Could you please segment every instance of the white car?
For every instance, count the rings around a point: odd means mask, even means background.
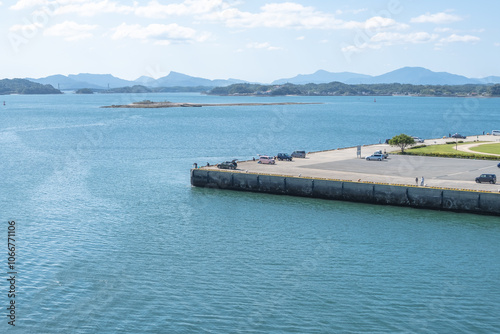
[[[412,138],[413,138],[416,143],[422,143],[424,142],[424,138],[423,140],[422,138],[413,136]]]
[[[376,153],[370,156],[367,156],[365,159],[368,161],[372,160],[381,161],[384,159],[384,155],[382,154]]]
[[[274,157],[270,156],[260,156],[258,163],[267,164],[275,164],[275,162]]]

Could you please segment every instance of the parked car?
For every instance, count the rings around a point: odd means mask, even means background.
[[[277,158],[280,161],[284,160],[291,161],[293,160],[293,157],[286,153],[278,153]]]
[[[292,157],[297,158],[305,158],[306,156],[306,152],[304,151],[294,151],[291,155]]]
[[[496,175],[494,174],[481,174],[480,176],[475,178],[476,183],[480,183],[487,182],[491,184],[495,184],[496,182]]]
[[[500,163],[499,164],[498,162],[497,167],[500,168]]]
[[[388,158],[388,154],[386,153],[384,153],[380,150],[377,151],[376,152],[375,150],[374,155],[376,154],[380,154],[381,155],[386,159]]]
[[[264,156],[260,156],[258,163],[267,164],[275,164],[275,162],[274,158],[275,157],[269,156],[262,155]]]
[[[381,161],[384,159],[384,155],[383,154],[375,153],[373,155],[369,156],[368,155],[365,159],[368,161],[372,160]]]
[[[421,137],[412,136],[412,137],[416,143],[424,143],[424,139],[420,138]]]
[[[460,134],[456,133],[450,136],[453,138],[464,139],[467,139],[465,138],[467,137]]]
[[[237,168],[237,164],[236,159],[235,160],[222,162],[222,163],[217,164],[217,167],[220,169],[235,169]]]
[[[492,130],[492,133],[490,134],[500,136],[500,130]]]

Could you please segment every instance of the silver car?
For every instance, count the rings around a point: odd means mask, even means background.
[[[367,156],[365,159],[368,161],[372,160],[381,161],[384,159],[384,155],[382,154],[376,153],[370,156]]]
[[[416,143],[424,143],[424,139],[423,139],[419,137],[414,136],[412,137]]]
[[[306,152],[304,151],[294,151],[291,155],[292,157],[297,158],[305,158],[306,156]]]

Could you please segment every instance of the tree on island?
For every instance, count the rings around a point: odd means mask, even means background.
[[[496,84],[491,87],[491,95],[494,96],[500,96],[500,84]]]
[[[404,153],[404,149],[410,145],[412,145],[416,143],[412,137],[405,134],[401,134],[396,136],[395,136],[388,141],[389,145],[393,146],[397,146],[401,148],[401,152]]]
[[[0,82],[0,95],[19,94],[62,94],[61,91],[48,84],[44,85],[37,83],[24,79],[2,79]]]

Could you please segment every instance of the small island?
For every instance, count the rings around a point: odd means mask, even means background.
[[[94,94],[93,90],[88,88],[81,88],[83,89],[79,89],[75,91],[75,94]]]
[[[100,108],[161,108],[184,107],[199,107],[222,106],[254,106],[277,105],[287,105],[318,104],[322,103],[308,102],[282,102],[260,103],[198,103],[176,102],[165,101],[163,102],[156,102],[148,100],[138,102],[134,102],[130,104],[124,105],[119,105],[103,106]]]
[[[240,84],[234,84],[223,87],[216,87],[207,92],[208,95],[231,96],[282,96],[286,95],[303,96],[411,96],[434,97],[500,97],[500,84],[491,85],[481,84],[451,85],[418,85],[394,83],[388,84],[347,84],[339,82],[329,82],[331,83],[317,84],[311,83],[298,85],[289,83],[272,85],[250,84],[246,83]]]
[[[56,89],[51,85],[47,84],[45,85],[37,83],[24,79],[4,79],[0,81],[0,95],[21,94],[63,94],[60,90]]]

